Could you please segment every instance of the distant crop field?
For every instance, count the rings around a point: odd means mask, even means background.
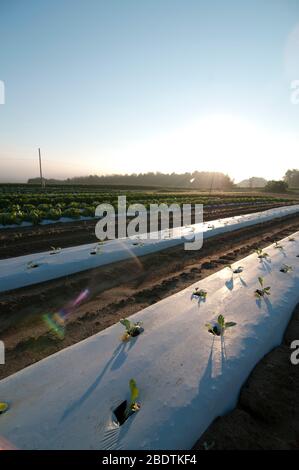
[[[159,189],[135,189],[95,186],[63,185],[49,186],[44,189],[35,185],[4,185],[0,186],[0,225],[19,225],[23,222],[38,224],[44,220],[57,221],[62,218],[79,219],[83,217],[93,217],[97,206],[102,203],[108,203],[117,208],[118,195],[127,195],[127,204],[142,203],[147,209],[152,204],[192,204],[215,205],[238,203],[242,204],[269,203],[283,202],[287,198],[271,195],[264,195],[260,193],[224,192],[215,192],[211,193],[196,191],[190,191]]]

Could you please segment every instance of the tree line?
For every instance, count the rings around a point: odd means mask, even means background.
[[[71,185],[75,184],[88,185],[103,185],[107,186],[114,185],[137,186],[154,186],[158,187],[198,189],[211,190],[209,189],[226,190],[234,188],[234,181],[226,174],[219,172],[196,172],[188,172],[180,174],[174,173],[165,173],[155,172],[126,174],[122,175],[118,174],[108,175],[93,175],[69,178],[63,180],[47,179],[43,180],[48,184],[67,184]],[[40,183],[40,178],[32,178],[28,180],[28,184],[36,184]]]
[[[142,187],[182,188],[191,189],[210,190],[214,189],[219,190],[230,190],[237,186],[245,188],[260,188],[264,187],[264,191],[277,192],[285,192],[289,188],[299,188],[299,170],[295,169],[290,169],[285,174],[282,180],[274,181],[275,180],[268,181],[262,178],[254,177],[244,180],[237,185],[235,185],[233,180],[228,175],[221,172],[208,172],[200,171],[179,173],[167,173],[155,172],[127,174],[97,175],[82,176],[70,178],[64,180],[48,179],[44,179],[46,184],[79,185],[127,186]],[[32,178],[28,180],[28,184],[40,184],[40,178]]]

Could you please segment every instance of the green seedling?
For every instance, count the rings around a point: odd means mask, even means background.
[[[260,248],[258,248],[254,251],[257,253],[259,259],[265,259],[269,257],[269,254],[265,252]]]
[[[4,402],[0,402],[0,414],[1,414],[5,413],[8,409],[9,408],[8,404]]]
[[[198,289],[200,288],[196,287],[192,294],[192,295],[197,297],[203,300],[205,300],[207,296],[207,291],[206,291],[202,289]]]
[[[233,274],[238,274],[243,272],[244,268],[242,266],[238,266],[236,269],[232,268],[232,265],[227,265],[227,269],[228,267]]]
[[[210,443],[209,444],[206,440],[203,444],[204,451],[205,450],[210,450],[215,447],[215,441],[213,441]]]
[[[174,228],[170,229],[168,229],[170,228],[166,229],[162,232],[163,234],[163,239],[169,239],[173,236],[174,230]],[[190,231],[194,231],[194,228],[190,227],[189,228]]]
[[[133,241],[132,245],[134,246],[138,246],[140,247],[144,245],[144,244],[140,239],[138,236],[135,241]]]
[[[102,254],[101,253],[101,248],[100,244],[97,244],[94,249],[91,249],[93,250],[89,253],[92,255]]]
[[[256,289],[255,294],[255,295],[257,298],[261,298],[265,296],[266,295],[270,296],[270,291],[271,287],[264,287],[264,281],[263,277],[258,277],[258,280],[261,287],[261,289]]]
[[[27,269],[33,269],[38,267],[39,265],[38,263],[31,261],[27,263]]]
[[[139,335],[139,334],[143,332],[143,328],[141,327],[142,323],[143,322],[138,322],[134,323],[130,321],[127,319],[122,319],[121,318],[120,323],[125,327],[126,331],[121,338],[122,341],[125,342],[129,340],[133,337],[135,337]]]
[[[278,249],[282,251],[284,250],[284,247],[277,242],[275,242],[274,247],[276,249]]]
[[[217,319],[217,322],[214,326],[212,323],[208,323],[205,325],[208,330],[208,332],[214,335],[219,336],[223,336],[226,330],[236,325],[238,323],[232,322],[225,322],[225,319],[223,315],[219,315]]]
[[[51,246],[50,256],[51,255],[53,255],[58,253],[62,250],[61,249],[60,247],[55,247]]]
[[[127,418],[132,414],[140,410],[141,406],[137,401],[136,401],[139,395],[139,390],[134,379],[131,379],[129,383],[130,393],[130,400],[128,405],[125,411],[125,417]]]
[[[293,271],[293,267],[291,266],[289,266],[285,264],[281,267],[280,272],[284,273],[288,273],[292,271]]]

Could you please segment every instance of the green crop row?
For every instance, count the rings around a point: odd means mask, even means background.
[[[27,186],[24,192],[19,192],[17,187],[14,186],[13,191],[7,191],[5,186],[0,186],[0,225],[8,225],[19,224],[26,222],[37,224],[44,220],[58,220],[62,217],[77,219],[81,217],[93,217],[97,206],[102,203],[108,203],[113,205],[117,211],[118,195],[126,195],[127,199],[127,205],[135,203],[141,203],[148,209],[151,204],[197,204],[212,205],[237,203],[244,204],[248,203],[253,204],[259,202],[281,202],[285,199],[268,196],[243,196],[238,194],[234,195],[215,194],[211,195],[199,193],[165,193],[134,191],[117,191],[113,190],[109,191],[74,191],[64,192],[51,188],[43,191],[39,188],[36,188],[30,192]]]

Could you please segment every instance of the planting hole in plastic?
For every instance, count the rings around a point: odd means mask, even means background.
[[[128,400],[124,400],[113,412],[119,426],[123,425],[127,419],[138,411],[140,410],[140,404],[136,402],[134,403],[130,403],[132,404],[128,407]]]
[[[128,321],[123,319],[119,322],[126,326],[126,330],[122,337],[122,341],[126,342],[132,338],[139,336],[140,334],[144,332],[144,330],[142,326],[141,327],[141,322],[134,323],[128,322],[129,326],[125,324]]]
[[[113,411],[115,412],[113,412],[119,426],[122,426],[129,417],[132,413],[133,415],[133,411],[129,413],[126,413],[127,407],[127,400],[125,400]]]
[[[35,263],[37,264],[28,264],[27,268],[30,269],[34,269],[40,266],[38,265],[40,264]]]
[[[141,326],[137,325],[139,326],[136,326],[130,334],[131,337],[135,337],[141,334],[144,330]]]
[[[264,292],[262,290],[258,289],[257,290],[256,288],[255,293],[259,298],[261,297],[264,297]]]
[[[214,335],[218,336],[221,336],[221,332],[219,330],[217,325],[213,326],[212,328],[208,329],[208,332],[213,335],[216,336]]]

